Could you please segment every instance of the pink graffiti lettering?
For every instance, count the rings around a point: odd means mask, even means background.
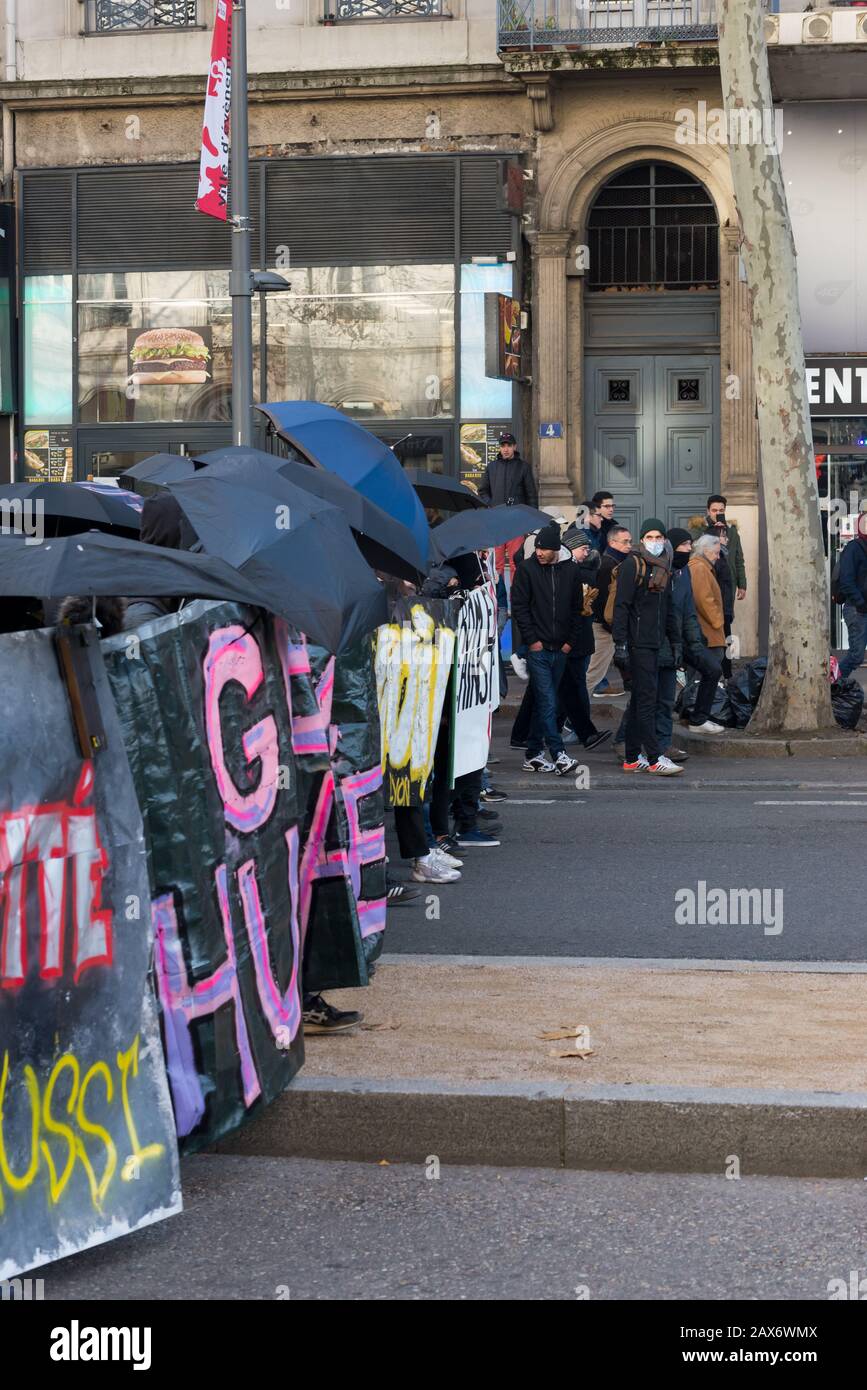
[[[325,848],[326,836],[335,801],[335,780],[331,770],[323,777],[301,861],[299,881],[301,933],[303,942],[310,916],[314,884],[321,879],[343,877],[351,884],[363,938],[384,929],[386,918],[385,898],[361,899],[361,870],[363,866],[383,859],[385,854],[384,827],[380,826],[368,831],[361,831],[359,820],[359,804],[363,797],[377,790],[382,784],[382,770],[378,767],[368,771],[349,775],[339,780],[346,811],[348,830],[348,847],[329,851]]]
[[[240,832],[250,833],[265,824],[274,810],[278,793],[279,751],[276,721],[270,714],[243,734],[242,745],[248,765],[260,763],[258,784],[247,792],[236,785],[226,765],[220,714],[220,697],[225,687],[233,681],[241,685],[249,702],[265,679],[260,649],[254,637],[238,625],[213,631],[210,637],[204,665],[206,731],[213,770],[223,804],[226,822]]]
[[[2,928],[0,932],[0,985],[6,989],[22,985],[28,974],[27,890],[32,865],[35,870],[39,918],[39,975],[46,980],[61,976],[64,966],[64,939],[67,910],[67,862],[70,862],[74,979],[76,984],[89,967],[112,964],[112,911],[102,905],[102,887],[109,861],[98,832],[95,808],[83,805],[93,791],[94,771],[92,762],[83,764],[71,802],[22,807],[0,815],[0,897],[3,901]]]

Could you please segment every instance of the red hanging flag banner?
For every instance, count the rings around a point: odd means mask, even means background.
[[[231,0],[217,0],[203,124],[198,192],[195,207],[202,212],[226,222],[228,202],[231,101],[231,57],[232,11]]]

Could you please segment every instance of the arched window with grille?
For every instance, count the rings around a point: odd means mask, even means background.
[[[680,167],[659,162],[646,162],[627,167],[608,181],[601,189],[593,205],[588,222],[589,261],[588,288],[594,291],[614,288],[656,290],[717,289],[719,282],[719,250],[718,221],[712,199],[701,183]]]

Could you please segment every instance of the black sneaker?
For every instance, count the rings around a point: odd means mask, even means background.
[[[499,819],[498,812],[481,807],[477,810],[477,818],[487,821],[498,821]]]
[[[386,900],[388,906],[403,905],[421,898],[421,890],[415,887],[396,880],[388,879],[387,884]]]
[[[586,750],[591,750],[607,742],[612,736],[611,730],[605,730],[596,732],[589,737],[583,745]]]
[[[455,856],[460,848],[458,838],[456,834],[448,834],[450,835],[438,838],[435,847],[450,855]]]
[[[517,742],[513,740],[510,740],[510,748],[522,751],[525,751],[526,747],[526,742]]]
[[[493,787],[489,787],[488,789],[481,792],[481,800],[486,803],[490,804],[504,801],[508,798],[506,793]]]
[[[305,998],[303,1010],[303,1027],[305,1035],[312,1034],[328,1034],[347,1030],[360,1024],[363,1019],[363,1014],[356,1011],[341,1011],[331,1005],[319,994]]]

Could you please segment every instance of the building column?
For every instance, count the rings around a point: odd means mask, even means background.
[[[727,498],[727,514],[738,523],[747,571],[747,597],[735,603],[733,635],[737,642],[735,655],[751,658],[759,652],[758,618],[759,582],[758,435],[753,372],[749,287],[740,274],[739,232],[737,228],[726,227],[721,232],[721,490]]]
[[[535,289],[533,319],[534,361],[534,401],[533,422],[538,444],[540,504],[568,507],[575,504],[568,471],[569,443],[567,304],[566,255],[570,240],[570,233],[538,233],[533,240]],[[537,436],[540,421],[560,423],[561,438],[542,439]]]

